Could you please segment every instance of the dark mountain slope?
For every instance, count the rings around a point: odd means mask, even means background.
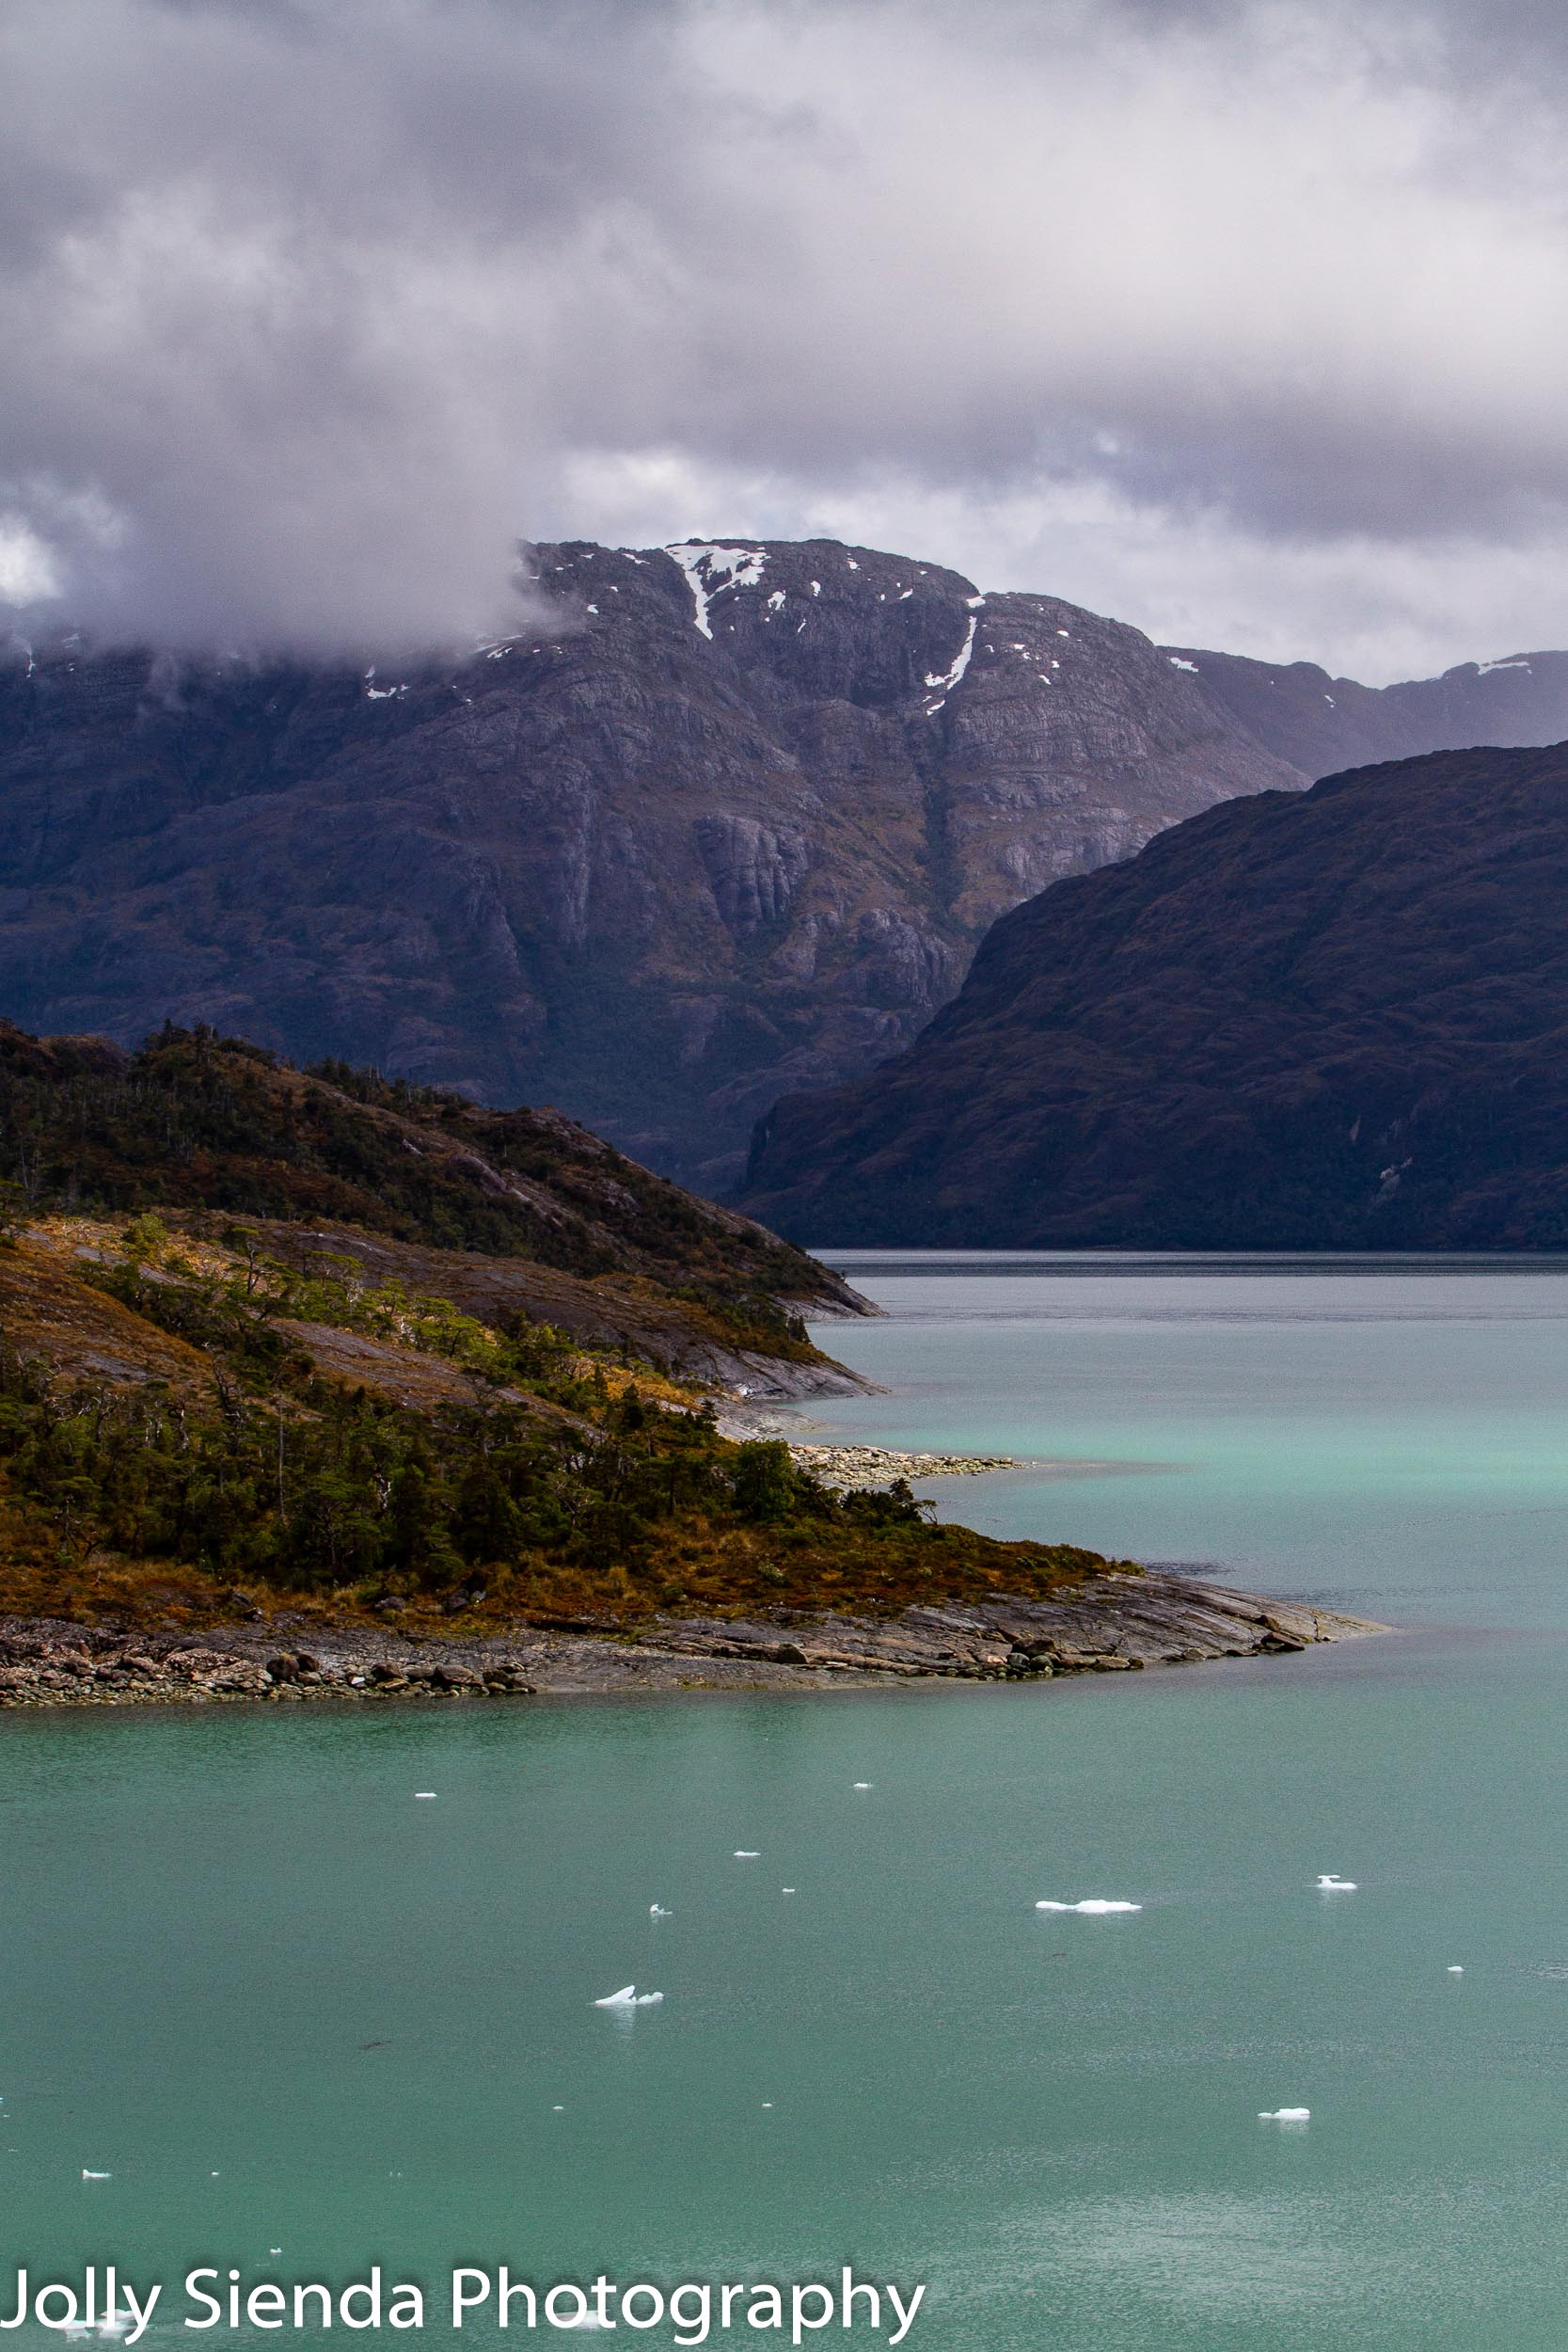
[[[859,1075],[909,1042],[956,989],[989,922],[1056,879],[1126,855],[1165,826],[1233,794],[1300,784],[1323,768],[1436,742],[1568,734],[1563,657],[1545,657],[1524,711],[1525,673],[1450,673],[1421,745],[1380,734],[1386,698],[1304,673],[1160,650],[1139,632],[1043,596],[987,596],[942,567],[822,541],[621,551],[575,543],[538,551],[562,624],[447,663],[344,673],[38,647],[0,666],[0,1012],[32,1030],[103,1033],[129,1046],[166,1019],[244,1035],[300,1061],[334,1056],[495,1103],[556,1101],[641,1160],[711,1191],[735,1180],[753,1119],[782,1091]]]
[[[1270,794],[1219,807],[1169,832],[1127,863],[1061,883],[995,925],[962,991],[908,1054],[857,1087],[782,1102],[760,1132],[745,1198],[752,1212],[814,1243],[1308,1248],[1541,1248],[1568,1241],[1568,746],[1445,754],[1331,778],[1303,796]]]

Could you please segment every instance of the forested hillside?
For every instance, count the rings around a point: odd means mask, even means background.
[[[334,1611],[628,1628],[662,1611],[853,1608],[874,1615],[923,1598],[1049,1590],[1095,1565],[1090,1554],[931,1526],[906,1486],[842,1493],[798,1465],[777,1438],[725,1436],[715,1414],[738,1387],[784,1395],[853,1382],[805,1336],[801,1310],[861,1305],[838,1279],[741,1216],[707,1208],[550,1114],[498,1114],[341,1068],[307,1074],[209,1034],[166,1031],[135,1055],[88,1040],[39,1041],[10,1030],[0,1044],[0,1610],[190,1622],[303,1598]]]

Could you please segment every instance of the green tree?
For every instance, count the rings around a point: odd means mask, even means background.
[[[790,1516],[797,1500],[797,1479],[786,1444],[777,1440],[751,1440],[738,1446],[734,1471],[734,1504],[743,1518],[757,1522],[773,1522]]]

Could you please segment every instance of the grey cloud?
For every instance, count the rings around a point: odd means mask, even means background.
[[[1533,0],[1501,0],[1480,20],[1454,1],[1288,7],[1245,0],[12,0],[0,29],[0,574],[19,598],[52,574],[55,606],[104,634],[344,650],[453,641],[519,621],[511,552],[519,536],[843,528],[876,514],[889,538],[1005,584],[1048,588],[1181,634],[1394,665],[1540,607],[1536,641],[1555,639],[1568,525],[1568,451],[1559,422],[1568,345],[1567,176],[1554,103],[1568,26]]]

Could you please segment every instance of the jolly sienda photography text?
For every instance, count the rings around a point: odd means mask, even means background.
[[[847,2264],[832,2281],[686,2281],[664,2287],[644,2280],[622,2286],[603,2273],[585,2284],[564,2280],[543,2287],[513,2274],[506,2265],[453,2267],[443,2288],[433,2295],[420,2282],[389,2280],[379,2264],[349,2284],[246,2279],[237,2268],[193,2267],[171,2293],[161,2280],[138,2286],[110,2264],[87,2265],[76,2280],[37,2279],[21,2267],[0,2304],[0,2330],[21,2328],[28,2320],[78,2342],[91,2334],[134,2347],[153,2321],[180,2321],[192,2331],[333,2328],[409,2331],[441,2324],[461,2331],[467,2320],[488,2328],[648,2330],[668,2323],[677,2345],[700,2347],[717,2333],[741,2328],[786,2338],[794,2347],[824,2330],[860,2330],[897,2347],[907,2337],[927,2289],[857,2280]]]

